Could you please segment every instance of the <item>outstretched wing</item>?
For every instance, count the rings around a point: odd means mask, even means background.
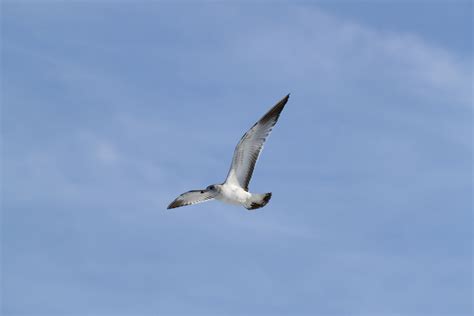
[[[288,94],[274,106],[257,122],[242,137],[235,149],[231,167],[225,182],[241,186],[244,190],[248,191],[248,187],[254,168],[267,137],[271,132],[289,98],[289,94]]]
[[[167,209],[169,209],[190,205],[200,203],[202,202],[209,201],[215,198],[216,194],[211,191],[207,190],[192,190],[187,192],[186,192],[177,197],[173,202],[171,202]]]

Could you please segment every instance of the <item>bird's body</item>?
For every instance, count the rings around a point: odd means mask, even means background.
[[[267,113],[244,134],[235,149],[231,167],[224,183],[211,185],[205,189],[189,191],[178,196],[168,207],[168,209],[194,204],[216,199],[226,203],[237,205],[241,205],[250,210],[256,209],[265,206],[269,201],[272,195],[271,193],[258,194],[248,192],[248,186],[257,161],[266,139],[271,132],[273,127],[278,120],[280,114],[288,100],[289,95],[287,95],[267,112]]]
[[[215,198],[226,203],[236,205],[243,205],[247,204],[252,195],[252,194],[246,191],[241,187],[237,185],[225,183],[221,185],[215,185],[216,188],[218,188],[218,193]]]

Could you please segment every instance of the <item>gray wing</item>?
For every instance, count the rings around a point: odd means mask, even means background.
[[[199,203],[207,201],[209,201],[215,198],[216,194],[211,191],[207,190],[193,190],[186,192],[177,197],[173,202],[171,202],[167,209],[170,209]]]
[[[271,132],[289,98],[289,94],[288,94],[274,106],[257,122],[242,137],[235,149],[231,167],[227,176],[226,183],[228,183],[241,186],[244,190],[248,191],[248,187],[254,168],[267,137]]]

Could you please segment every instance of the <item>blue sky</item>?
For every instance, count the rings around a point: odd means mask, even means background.
[[[322,2],[239,4],[106,1],[2,1],[2,315],[469,315],[472,311],[472,1],[412,2]],[[165,212],[166,205],[180,193],[224,180],[234,147],[244,132],[275,102],[291,91],[291,98],[259,161],[250,187],[253,192],[274,192],[270,205],[256,212],[212,202]]]

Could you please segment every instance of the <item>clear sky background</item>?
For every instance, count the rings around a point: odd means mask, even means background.
[[[2,315],[459,315],[472,315],[472,90],[473,82],[472,1],[299,2],[294,4],[262,2],[258,4],[210,2],[180,3],[149,1],[5,1],[1,3],[2,85]],[[214,202],[166,211],[166,206],[181,192],[222,181],[227,173],[234,147],[242,135],[267,109],[290,91],[292,95],[259,161],[250,187],[253,192],[274,192],[270,204],[255,212]]]

